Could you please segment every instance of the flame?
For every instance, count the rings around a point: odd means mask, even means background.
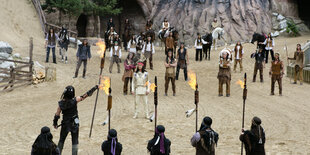
[[[244,82],[241,80],[239,80],[235,83],[238,84],[239,84],[242,89],[244,89]]]
[[[108,77],[103,77],[103,80],[102,78],[99,86],[99,89],[104,90],[107,95],[109,94],[110,82],[110,78]]]
[[[104,56],[104,55],[106,48],[105,41],[104,43],[101,39],[97,41],[99,42],[96,43],[96,46],[99,46],[100,50],[97,51],[97,52],[100,56],[102,59]]]
[[[151,91],[154,92],[155,92],[155,88],[158,87],[154,84],[156,83],[152,83],[148,81],[147,81],[144,86],[148,86],[147,85],[149,86]]]
[[[190,70],[189,69],[188,75],[189,79],[188,83],[193,90],[196,90],[196,85],[197,83],[196,78],[196,74]]]

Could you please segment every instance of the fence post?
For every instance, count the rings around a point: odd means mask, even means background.
[[[31,36],[30,38],[29,53],[29,59],[30,57],[29,62],[30,65],[29,66],[29,71],[31,74],[31,78],[33,74],[33,39]]]

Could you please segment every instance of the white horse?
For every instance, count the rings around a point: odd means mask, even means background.
[[[214,49],[217,50],[217,43],[216,45],[218,39],[219,40],[222,38],[225,42],[226,45],[226,41],[224,37],[225,32],[223,28],[218,27],[216,28],[212,31],[213,43]]]

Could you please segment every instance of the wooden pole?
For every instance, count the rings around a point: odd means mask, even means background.
[[[31,36],[30,40],[29,55],[30,60],[29,58],[29,65],[30,63],[29,68],[29,73],[30,71],[32,77],[33,73],[33,39]]]
[[[157,123],[157,111],[158,99],[158,95],[157,80],[157,76],[155,76],[155,86],[154,99],[155,111],[154,115],[155,113],[155,129],[154,127],[155,130],[153,131],[156,131]]]
[[[243,107],[242,122],[242,129],[244,129],[244,124],[245,110],[245,103],[247,96],[247,84],[246,86],[247,79],[247,75],[245,72],[244,77],[244,82],[243,97]],[[241,144],[241,155],[243,155],[243,141]]]

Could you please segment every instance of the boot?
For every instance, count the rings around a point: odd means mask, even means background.
[[[74,144],[76,145],[72,145],[72,155],[78,155],[78,144]]]
[[[61,154],[63,149],[64,143],[60,142],[59,141],[58,146],[60,153]]]
[[[86,71],[87,70],[83,70],[83,77],[85,80]]]
[[[53,58],[53,63],[57,64],[56,59],[57,58]]]
[[[256,82],[256,75],[253,75],[253,82]]]

